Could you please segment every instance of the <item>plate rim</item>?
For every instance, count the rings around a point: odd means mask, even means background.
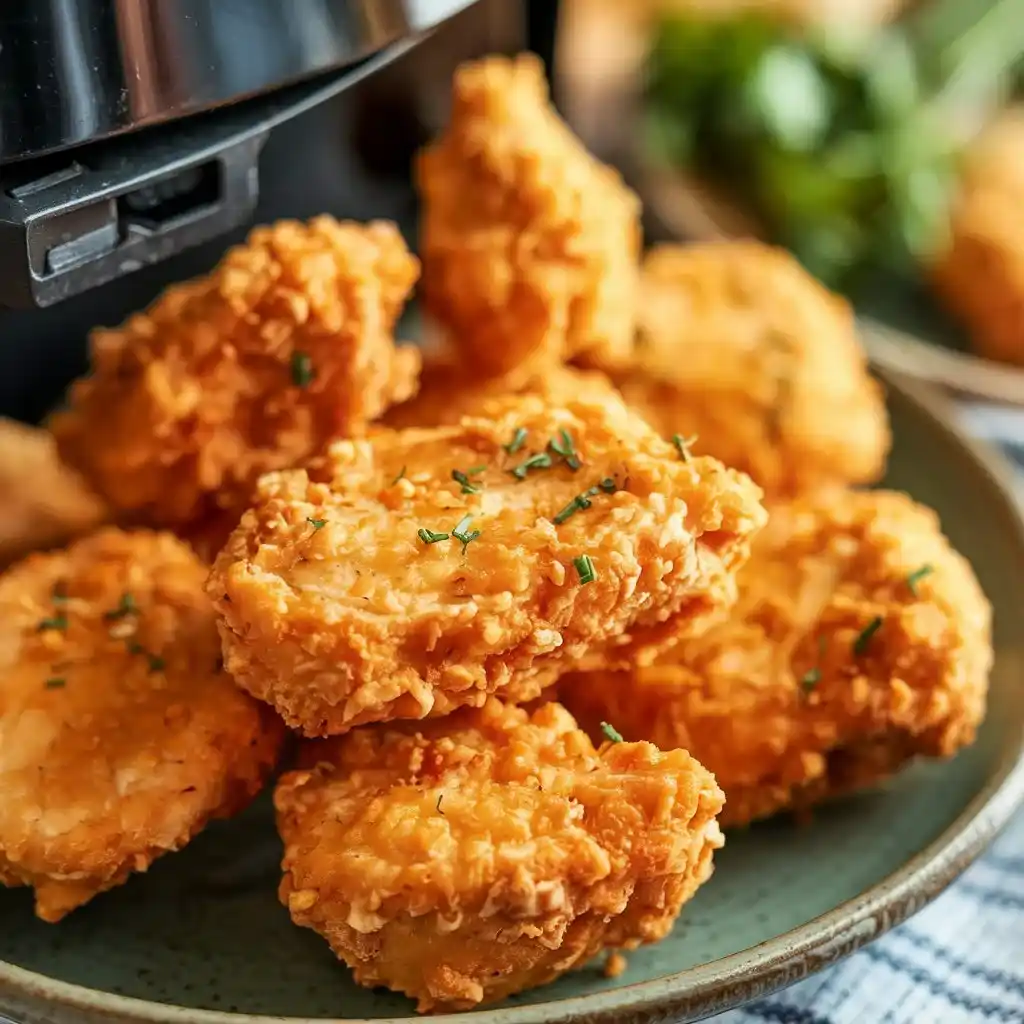
[[[722,958],[658,978],[595,993],[517,1007],[478,1010],[430,1017],[439,1024],[566,1024],[640,1024],[654,1018],[693,1021],[772,993],[844,958],[907,919],[946,889],[989,845],[1024,802],[1024,716],[1015,735],[1010,738],[995,771],[954,821],[921,851],[868,890],[785,933]],[[56,979],[0,960],[0,1013],[45,1014],[48,1020],[57,1011],[91,1015],[92,1020],[158,1024],[322,1024],[331,1018],[257,1015],[185,1007],[116,994]],[[956,421],[946,398],[926,385],[883,366],[876,367],[885,385],[927,419],[961,460],[969,461],[988,492],[1024,565],[1024,509],[1016,502],[1011,485],[1013,469],[995,449],[969,436]],[[408,1024],[415,1016],[381,1018],[345,1018],[346,1024]]]

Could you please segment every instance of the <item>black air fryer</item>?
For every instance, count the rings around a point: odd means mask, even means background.
[[[88,329],[118,323],[170,284],[204,272],[255,223],[328,212],[345,219],[395,219],[413,242],[416,214],[410,175],[411,156],[445,118],[452,72],[460,61],[487,53],[549,48],[558,4],[553,0],[139,0],[5,0],[0,5],[0,414],[36,422],[58,402],[68,383],[86,368]]]

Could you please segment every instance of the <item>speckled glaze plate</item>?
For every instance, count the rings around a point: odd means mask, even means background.
[[[888,483],[937,508],[952,542],[970,557],[995,608],[996,660],[991,682],[990,712],[975,746],[949,763],[916,765],[883,788],[825,809],[807,826],[780,819],[730,836],[716,870],[665,942],[630,955],[626,974],[609,981],[595,966],[489,1010],[442,1018],[472,1024],[628,1024],[696,1020],[802,978],[870,941],[932,899],[983,849],[1024,796],[1024,527],[1005,486],[1005,467],[949,427],[945,409],[912,386],[890,379],[888,387],[896,440]],[[164,1024],[227,1024],[292,1018],[406,1021],[414,1016],[410,1002],[387,992],[358,989],[315,934],[294,928],[276,898],[278,849],[268,799],[263,800],[239,820],[211,828],[182,853],[159,860],[152,870],[53,926],[34,920],[25,890],[0,891],[0,1012],[23,1024],[90,1024],[143,1021]]]

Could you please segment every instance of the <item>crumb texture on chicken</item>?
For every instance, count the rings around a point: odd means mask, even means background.
[[[963,178],[953,210],[949,243],[933,269],[933,279],[941,298],[968,330],[973,348],[987,358],[1024,366],[1024,107],[1015,107],[1000,118],[977,140],[965,163]]]
[[[230,250],[210,275],[169,288],[150,307],[114,329],[96,330],[91,337],[92,372],[71,388],[68,411],[58,414],[50,424],[63,454],[112,505],[147,524],[181,529],[245,504],[260,473],[290,466],[322,450],[328,440],[358,434],[390,405],[414,394],[420,356],[413,347],[395,347],[391,330],[419,271],[395,226],[382,222],[361,225],[319,216],[308,223],[285,221],[253,230],[245,243]]]
[[[630,949],[666,936],[681,908],[712,871],[712,854],[722,841],[716,818],[724,799],[712,776],[684,751],[662,752],[649,743],[608,743],[598,750],[558,704],[544,704],[531,713],[490,699],[481,709],[464,709],[446,720],[356,730],[343,738],[310,743],[303,756],[310,768],[284,775],[274,796],[285,852],[280,896],[296,923],[321,933],[363,986],[385,985],[417,999],[420,1011],[468,1009],[550,981],[606,949]]]
[[[463,349],[481,376],[498,375],[532,364],[551,364],[582,356],[599,363],[618,363],[632,347],[640,239],[639,202],[614,170],[597,162],[550,106],[542,65],[535,56],[523,55],[516,58],[492,57],[462,65],[455,74],[451,120],[444,134],[421,154],[416,173],[423,200],[421,248],[424,264],[423,297],[427,311],[448,331],[452,344]]]
[[[733,826],[881,781],[915,755],[946,757],[970,743],[984,714],[991,659],[990,608],[968,563],[949,546],[933,513],[895,492],[864,492],[801,500],[773,510],[769,524],[756,540],[751,558],[738,575],[739,601],[729,620],[682,644],[650,666],[632,671],[566,675],[559,685],[560,699],[592,733],[602,720],[612,721],[627,740],[647,739],[663,747],[685,747],[713,772],[728,796],[722,823]]]
[[[228,671],[251,693],[273,705],[291,726],[313,736],[334,734],[363,723],[446,714],[462,705],[480,705],[491,692],[519,701],[532,699],[573,661],[602,643],[621,644],[674,618],[701,614],[728,590],[720,585],[746,558],[751,537],[765,520],[758,489],[746,478],[705,457],[686,461],[614,396],[551,408],[541,397],[521,396],[493,401],[482,416],[453,426],[376,433],[367,439],[335,443],[326,459],[304,470],[269,475],[260,482],[258,499],[215,562],[207,590],[219,611]]]
[[[33,551],[60,545],[99,526],[108,516],[104,503],[89,490],[79,476],[60,461],[53,439],[47,431],[0,417],[0,568]]]
[[[626,400],[665,436],[697,437],[692,449],[748,473],[773,501],[836,485],[871,482],[882,474],[890,442],[887,416],[881,389],[869,375],[849,305],[814,280],[789,254],[751,241],[688,246],[664,245],[650,251],[643,266],[638,314],[638,337],[634,365],[614,378]]]
[[[35,887],[37,915],[54,922],[98,893],[119,884],[164,853],[182,847],[211,819],[241,810],[260,789],[275,762],[284,731],[279,720],[237,688],[223,671],[213,611],[202,590],[206,570],[184,544],[167,534],[124,533],[109,527],[57,553],[31,555],[0,577],[0,883]]]

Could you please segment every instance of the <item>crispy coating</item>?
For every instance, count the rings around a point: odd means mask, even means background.
[[[47,431],[0,417],[0,568],[31,552],[60,545],[99,526],[107,517],[107,510],[101,500],[89,490],[77,474],[61,463],[52,438]]]
[[[287,220],[252,231],[245,244],[232,248],[209,276],[171,287],[147,309],[117,328],[92,333],[92,374],[72,386],[69,409],[51,423],[63,457],[80,469],[112,506],[146,523],[184,531],[245,505],[261,472],[289,467],[322,450],[330,439],[358,434],[390,405],[413,394],[420,360],[415,348],[395,348],[391,330],[419,270],[395,226],[382,222],[360,225],[318,216],[307,224]]]
[[[614,171],[593,159],[551,107],[541,61],[529,54],[512,59],[493,57],[463,65],[455,73],[451,121],[445,133],[419,156],[417,178],[423,201],[421,244],[424,265],[423,296],[425,306],[483,375],[502,375],[517,368],[563,362],[584,356],[599,364],[622,362],[632,348],[640,240],[639,201]]]
[[[967,562],[950,548],[933,513],[900,494],[888,492],[844,493],[800,501],[774,511],[739,579],[740,598],[730,620],[678,646],[652,666],[631,672],[579,674],[562,679],[559,696],[591,731],[603,720],[611,722],[628,739],[646,738],[664,747],[684,746],[714,773],[728,796],[722,823],[736,825],[878,782],[916,755],[945,757],[971,742],[984,713],[991,654],[989,606]]]
[[[167,534],[125,533],[110,527],[53,554],[32,555],[0,577],[0,883],[35,887],[37,916],[52,923],[101,892],[125,882],[133,871],[145,871],[158,856],[182,847],[211,820],[238,812],[259,791],[274,764],[285,730],[278,719],[236,688],[223,670],[213,611],[202,590],[206,570],[184,544]]]
[[[356,730],[342,739],[314,743],[305,756],[317,766],[285,775],[274,794],[285,851],[280,895],[296,923],[321,933],[363,986],[385,985],[417,999],[419,1011],[467,1009],[548,982],[607,948],[633,948],[665,937],[684,903],[711,874],[713,851],[723,843],[715,817],[724,801],[712,775],[684,751],[661,752],[649,743],[606,743],[597,751],[563,707],[548,703],[529,713],[491,699],[480,709],[465,709],[442,721]]]
[[[933,282],[944,303],[967,327],[973,347],[986,358],[1024,365],[1024,107],[1010,110],[981,136],[968,156],[960,191],[954,205],[949,244],[933,268]]]
[[[643,266],[636,366],[615,378],[624,397],[664,435],[697,436],[694,449],[750,474],[771,502],[829,486],[872,481],[882,473],[891,437],[881,390],[868,374],[849,306],[806,273],[789,254],[751,241],[690,246],[664,245],[651,250]]]
[[[215,563],[207,589],[220,611],[227,668],[242,686],[273,705],[291,726],[311,736],[336,734],[362,723],[447,714],[461,705],[479,706],[491,692],[519,701],[532,699],[568,665],[601,644],[659,642],[665,623],[704,614],[721,595],[721,576],[731,576],[748,554],[750,537],[765,520],[755,485],[710,458],[685,461],[616,398],[573,402],[555,409],[535,395],[494,400],[485,417],[430,429],[380,432],[365,440],[338,442],[318,468],[269,475],[260,482],[258,500]],[[581,462],[577,472],[546,447],[552,438],[561,444],[565,430]],[[587,554],[597,577],[585,586],[574,562]],[[554,521],[584,491],[587,506]],[[538,458],[551,464],[515,475],[510,471]],[[522,449],[505,451],[521,430]],[[434,543],[421,530],[447,536]]]
[[[615,393],[614,387],[603,373],[559,365],[547,366],[525,374],[515,373],[510,376],[482,379],[472,373],[466,372],[456,354],[446,351],[424,359],[418,392],[413,398],[394,407],[383,417],[383,423],[395,429],[456,424],[467,415],[479,415],[493,399],[513,394],[536,394],[555,405],[584,396],[607,396]]]

